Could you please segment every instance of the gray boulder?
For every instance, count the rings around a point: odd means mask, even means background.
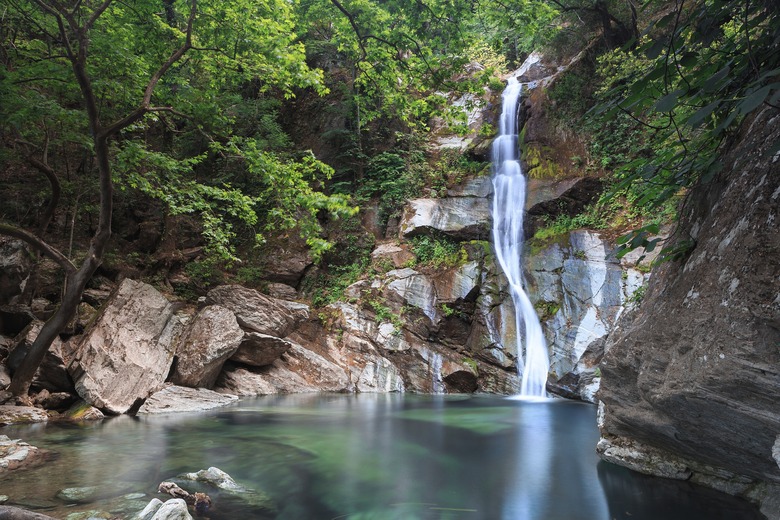
[[[220,305],[229,309],[234,313],[239,324],[245,330],[278,337],[285,337],[290,333],[304,320],[308,318],[309,310],[307,305],[269,297],[262,294],[255,290],[236,285],[226,285],[213,288],[207,295],[206,304]]]
[[[151,395],[139,409],[138,414],[153,414],[179,412],[197,412],[224,406],[234,403],[238,400],[238,396],[220,393],[203,388],[191,388],[171,385],[164,388]]]
[[[132,520],[151,520],[163,504],[163,502],[157,498],[153,498],[146,506],[141,512],[132,517]]]
[[[182,499],[170,499],[158,507],[150,520],[193,520],[193,517],[189,513],[186,502]]]
[[[224,363],[239,347],[244,335],[236,320],[235,315],[227,308],[217,305],[213,305],[204,308],[189,322],[179,341],[176,350],[177,362],[170,382],[183,386],[212,388]]]
[[[423,234],[442,233],[460,241],[486,239],[490,233],[490,223],[491,215],[489,202],[486,198],[474,197],[455,197],[438,199],[418,199],[410,200],[404,211],[400,225],[400,232],[402,237],[407,238]]]
[[[229,360],[247,365],[260,367],[272,364],[276,360],[289,350],[292,344],[289,340],[255,332],[249,332],[244,335],[238,348]]]
[[[180,321],[173,318],[172,306],[157,290],[145,283],[125,279],[107,303],[80,343],[69,371],[74,380],[77,393],[88,403],[112,414],[125,413],[163,383],[169,373],[174,353],[174,341],[179,331]]]

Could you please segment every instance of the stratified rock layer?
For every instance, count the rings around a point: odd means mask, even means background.
[[[480,197],[454,197],[437,199],[419,199],[411,200],[405,211],[400,224],[401,236],[406,237],[440,232],[458,240],[486,239],[490,233],[488,225],[490,214],[490,208],[488,199]]]
[[[599,396],[607,408],[601,432],[607,442],[618,444],[637,441],[693,462],[695,471],[706,475],[705,465],[780,486],[780,467],[773,453],[780,427],[780,242],[778,210],[780,206],[780,154],[768,155],[769,148],[780,139],[780,113],[767,107],[750,125],[745,125],[741,138],[723,159],[724,170],[714,181],[695,190],[675,237],[693,244],[684,259],[667,263],[653,278],[634,321],[621,327],[612,335],[602,367],[602,388]],[[771,517],[780,517],[779,511],[764,511]]]

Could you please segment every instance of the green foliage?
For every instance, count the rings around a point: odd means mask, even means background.
[[[345,289],[362,278],[366,271],[367,265],[360,263],[352,263],[354,264],[330,266],[327,270],[310,277],[305,278],[302,287],[302,292],[310,298],[313,306],[319,308],[344,299],[344,293]]]
[[[297,17],[291,4],[283,0],[198,2],[191,28],[192,48],[172,68],[160,67],[185,40],[191,4],[175,1],[163,12],[159,3],[142,0],[131,5],[111,1],[88,30],[89,48],[84,50],[87,80],[78,79],[69,60],[66,37],[53,38],[60,30],[52,13],[29,1],[0,1],[0,28],[5,66],[0,73],[0,91],[3,96],[0,127],[6,147],[16,139],[26,144],[11,155],[44,157],[59,175],[80,186],[91,186],[94,129],[87,128],[82,98],[93,95],[100,103],[99,124],[105,127],[115,123],[123,129],[112,141],[110,164],[115,183],[127,193],[138,192],[164,203],[170,214],[189,214],[199,217],[208,253],[220,261],[234,262],[237,240],[262,241],[264,232],[298,229],[318,258],[331,245],[322,238],[318,218],[326,212],[339,219],[357,211],[343,195],[327,196],[320,190],[333,171],[306,153],[290,152],[290,141],[277,122],[278,98],[292,98],[296,89],[309,88],[323,94],[322,71],[307,67],[304,47],[296,35]],[[91,4],[75,4],[72,23],[66,20],[64,32],[73,32],[76,23],[98,13]],[[158,70],[164,73],[146,101],[142,98]],[[93,197],[79,202],[82,211],[95,202]],[[143,117],[123,120],[141,107]],[[81,196],[65,189],[65,197]]]
[[[236,272],[236,281],[243,285],[251,287],[263,282],[264,276],[264,272],[261,267],[253,265],[248,265],[237,268]]]
[[[646,291],[647,285],[642,285],[637,288],[629,299],[629,301],[636,304],[640,304],[644,298]]]
[[[538,0],[510,0],[498,3],[477,3],[475,11],[476,16],[470,23],[469,29],[482,37],[485,41],[482,46],[487,45],[495,53],[502,55],[508,65],[517,66],[522,56],[536,50],[555,35],[558,29],[555,22],[558,12],[554,3]]]
[[[554,317],[554,316],[561,308],[559,303],[555,302],[544,301],[540,301],[535,304],[535,308],[539,317],[540,321],[544,322]]]
[[[464,358],[460,361],[469,367],[475,375],[479,375],[479,370],[477,361],[472,358]]]
[[[754,111],[780,105],[780,54],[768,50],[775,48],[780,37],[780,10],[769,2],[742,3],[700,0],[684,7],[681,3],[673,10],[657,18],[648,30],[647,35],[636,48],[619,51],[609,61],[614,80],[607,83],[603,103],[592,113],[603,121],[612,121],[626,115],[642,126],[644,132],[652,136],[651,153],[641,154],[621,166],[617,190],[633,189],[638,194],[638,204],[658,206],[677,196],[682,190],[698,182],[708,182],[722,170],[717,150],[737,124]],[[654,243],[646,239],[649,232],[641,230],[628,238],[622,246],[626,249]],[[662,257],[680,257],[680,252],[662,251]]]
[[[320,266],[311,274],[306,276],[302,283],[302,293],[308,296],[315,307],[322,307],[331,303],[344,299],[344,291],[348,287],[371,273],[371,252],[374,246],[373,236],[368,235],[362,231],[360,221],[357,217],[353,216],[343,220],[339,223],[337,232],[331,231],[335,245],[325,256]]]
[[[457,310],[451,307],[445,303],[441,304],[441,310],[444,316],[447,317],[451,317],[457,314]]]
[[[467,260],[467,253],[460,243],[448,238],[444,236],[434,237],[422,235],[411,239],[410,242],[411,249],[415,256],[418,265],[436,268],[443,267],[451,267],[459,265]]]
[[[393,311],[386,303],[386,302],[380,299],[371,299],[367,302],[375,314],[375,319],[377,323],[389,322],[393,324],[396,333],[399,333],[403,326],[403,322],[399,314]]]
[[[190,262],[185,266],[185,274],[190,278],[190,283],[199,289],[204,290],[224,282],[224,275],[220,265],[212,260],[198,260]]]
[[[560,215],[543,227],[539,228],[532,238],[537,241],[544,242],[577,229],[585,228],[594,229],[604,229],[608,224],[595,209],[595,206],[591,206],[590,210],[572,217],[566,214]]]

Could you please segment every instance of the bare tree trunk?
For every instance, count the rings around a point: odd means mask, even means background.
[[[78,273],[73,276],[66,276],[67,287],[61,303],[58,309],[44,325],[21,363],[14,373],[11,384],[8,389],[13,395],[20,396],[27,395],[31,384],[37,370],[53,342],[57,337],[59,333],[75,316],[87,278],[80,283],[75,278],[85,278]]]

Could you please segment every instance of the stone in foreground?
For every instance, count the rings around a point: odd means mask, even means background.
[[[204,388],[193,388],[177,386],[168,386],[149,397],[139,409],[138,414],[154,414],[178,412],[198,412],[229,405],[237,401],[238,397],[234,395],[218,393]]]

